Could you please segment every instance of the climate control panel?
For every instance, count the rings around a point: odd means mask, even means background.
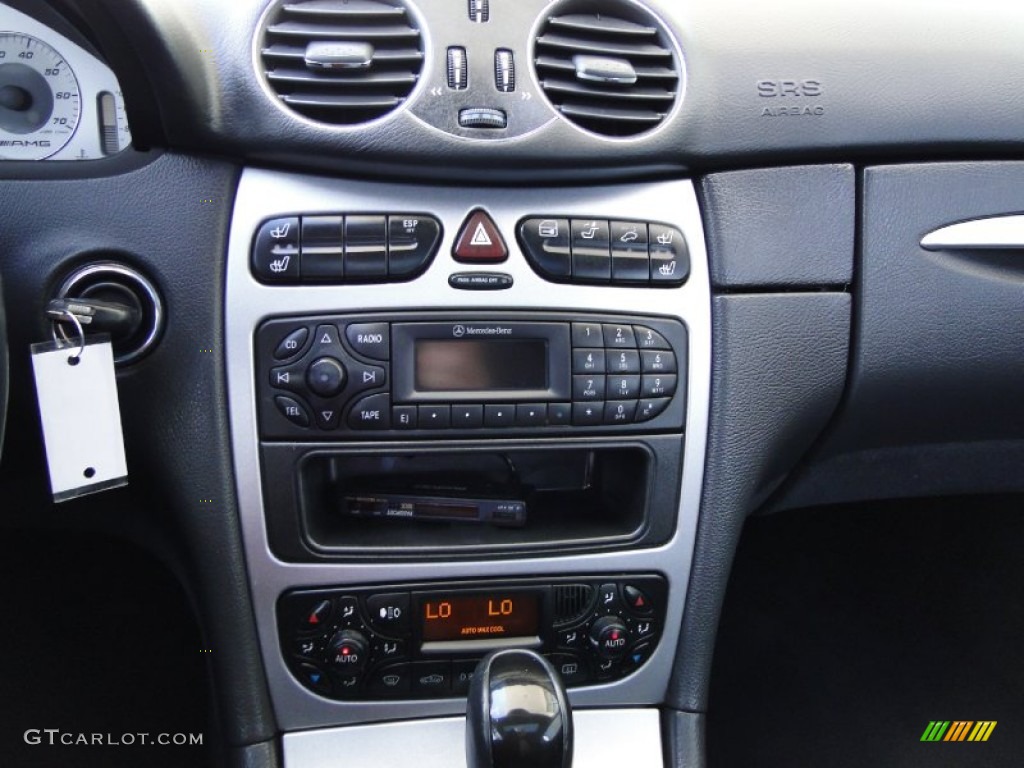
[[[344,700],[465,697],[477,662],[490,651],[510,647],[532,648],[548,657],[568,688],[597,684],[624,678],[644,665],[657,647],[664,622],[667,588],[663,577],[650,574],[617,574],[600,576],[484,583],[439,583],[338,590],[304,590],[285,593],[278,602],[279,638],[289,669],[302,686],[325,697]]]

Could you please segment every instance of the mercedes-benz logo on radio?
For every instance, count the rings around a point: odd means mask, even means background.
[[[460,338],[464,336],[466,331],[464,326],[460,324],[453,326],[452,332],[454,337]]]

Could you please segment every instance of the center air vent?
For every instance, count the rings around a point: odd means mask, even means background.
[[[363,123],[391,112],[405,101],[419,79],[423,58],[423,48],[420,32],[404,7],[388,0],[308,0],[282,3],[270,13],[262,40],[261,55],[265,76],[270,87],[290,109],[319,122],[342,125]]]
[[[538,80],[547,98],[567,119],[595,133],[614,137],[630,136],[650,130],[662,123],[674,106],[680,86],[680,67],[669,38],[659,22],[632,4],[620,3],[613,8],[614,13],[575,12],[572,5],[563,6],[567,13],[548,17],[535,44],[535,66]],[[579,11],[594,7],[590,2]]]

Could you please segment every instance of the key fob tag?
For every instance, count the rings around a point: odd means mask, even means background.
[[[127,484],[127,471],[112,349],[108,336],[89,336],[83,343],[58,341],[35,344],[31,346],[32,360],[52,494],[55,503]]]

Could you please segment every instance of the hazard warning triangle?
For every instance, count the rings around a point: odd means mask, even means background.
[[[509,255],[503,239],[493,220],[484,210],[476,210],[468,216],[460,231],[453,249],[453,258],[457,261],[465,263],[496,263],[504,261]]]

